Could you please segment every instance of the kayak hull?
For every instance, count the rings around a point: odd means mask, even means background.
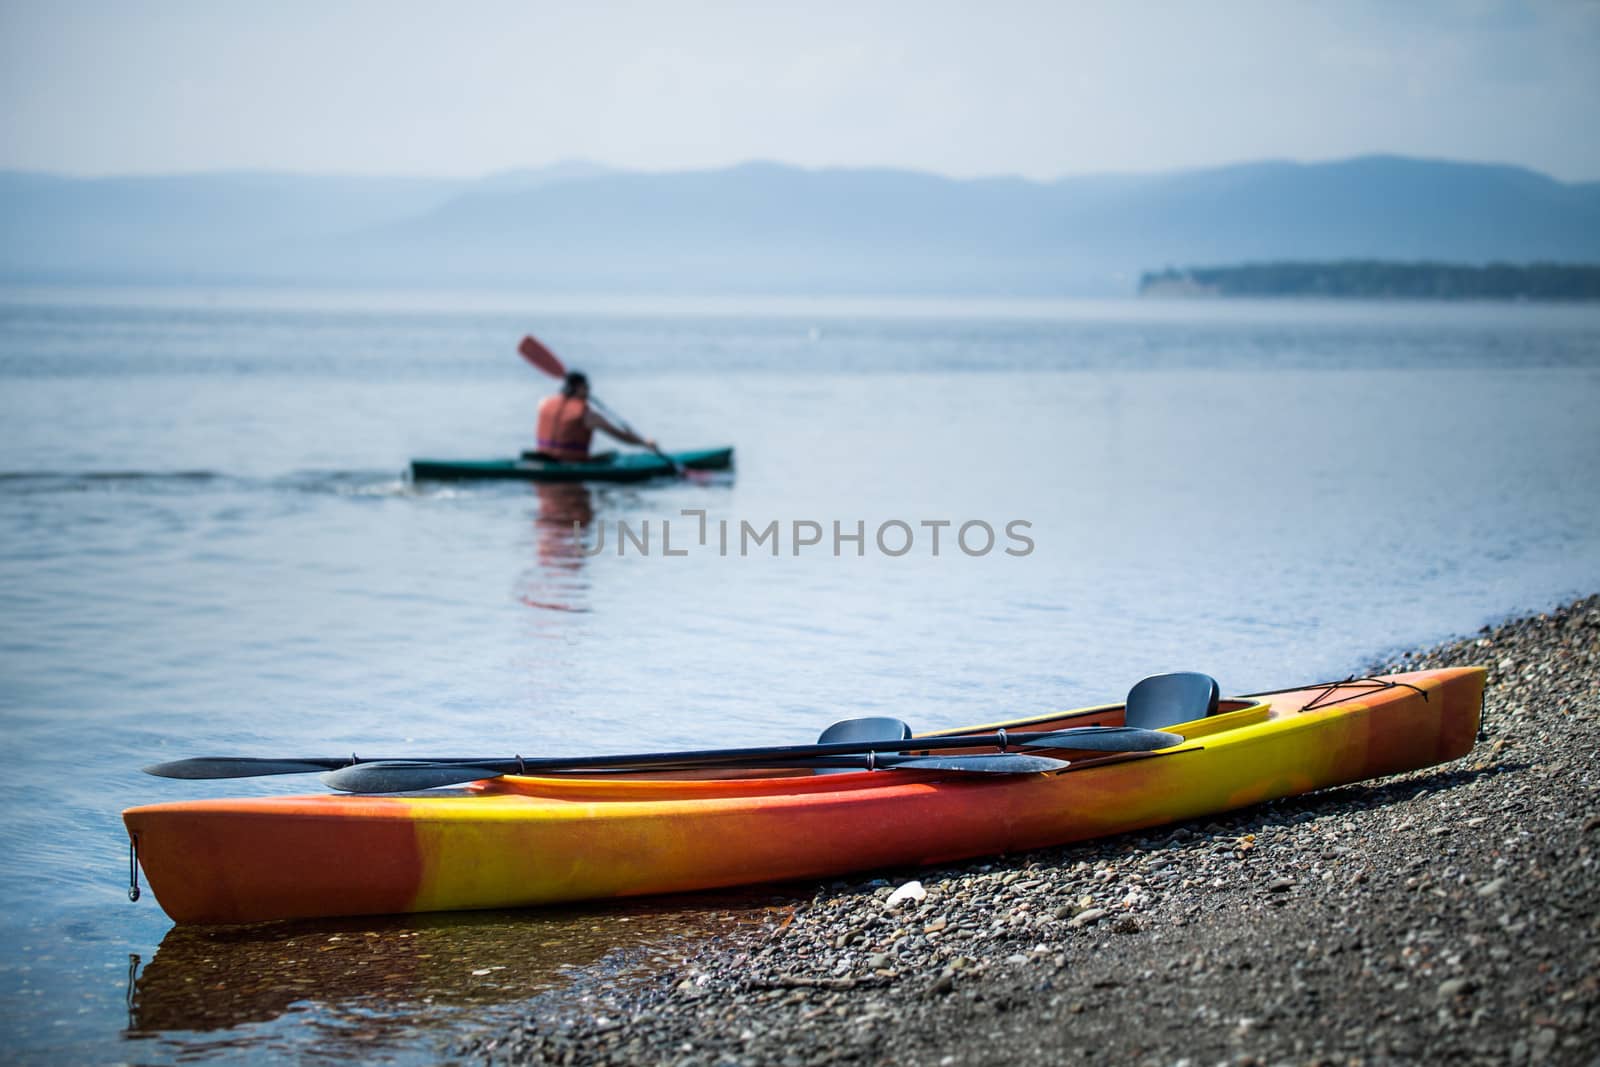
[[[540,482],[635,482],[676,473],[673,464],[653,453],[626,453],[605,460],[577,463],[518,459],[474,460],[443,460],[417,459],[410,462],[413,480],[516,480]],[[667,454],[681,467],[692,470],[724,470],[731,467],[733,451],[730,447],[687,451]]]
[[[1280,797],[1429,766],[1463,756],[1473,745],[1481,711],[1484,670],[1466,668],[1413,673],[1224,702],[1218,716],[1168,727],[1186,742],[1156,753],[1107,756],[1076,752],[1067,770],[1037,775],[990,775],[921,771],[867,771],[828,775],[734,770],[735,777],[507,777],[457,790],[395,796],[304,796],[170,803],[130,809],[123,814],[147,878],[166,913],[178,922],[233,923],[297,917],[515,907],[832,876],[872,868],[913,866],[1046,847],[1201,817]],[[1003,724],[1034,729],[1122,722],[1121,704]]]

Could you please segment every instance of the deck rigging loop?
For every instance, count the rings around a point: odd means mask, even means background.
[[[1429,699],[1429,694],[1425,689],[1408,682],[1370,677],[1356,677],[1352,676],[1341,681],[1324,683],[1304,688],[1322,689],[1322,693],[1310,700],[1300,709],[1300,713],[1322,709],[1377,692],[1403,686],[1420,694],[1425,702]],[[1355,690],[1332,700],[1332,694],[1343,687]]]
[[[1004,728],[1000,728],[996,730],[997,738],[997,744],[998,750],[1002,753],[1007,752],[1007,736]]]
[[[129,861],[129,901],[137,902],[140,898],[142,893],[138,880],[138,835],[134,834],[130,836]]]
[[[1299,713],[1313,712],[1375,693],[1381,693],[1386,689],[1406,688],[1419,694],[1423,701],[1427,702],[1427,690],[1418,685],[1411,685],[1410,681],[1396,681],[1392,678],[1357,677],[1351,676],[1340,681],[1318,681],[1317,685],[1303,685],[1297,687],[1303,689],[1322,689],[1322,693],[1318,693],[1300,709]],[[1244,693],[1242,697],[1276,696],[1280,693],[1291,693],[1291,689],[1267,689],[1266,693]],[[1340,689],[1355,689],[1354,693],[1347,693],[1340,697],[1332,697]]]

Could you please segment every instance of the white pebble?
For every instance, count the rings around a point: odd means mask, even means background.
[[[885,907],[891,911],[906,902],[922,902],[926,897],[927,893],[921,882],[916,880],[912,880],[897,888],[886,901]]]

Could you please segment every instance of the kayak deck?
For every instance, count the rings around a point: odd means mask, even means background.
[[[128,809],[123,815],[149,882],[167,913],[179,922],[238,922],[329,915],[511,907],[831,876],[865,869],[921,865],[1063,844],[1212,814],[1276,798],[1423,767],[1463,756],[1473,745],[1481,709],[1484,670],[1465,668],[1389,676],[1223,701],[1213,716],[1164,727],[1186,739],[1172,748],[1134,755],[1038,750],[1074,762],[1059,772],[1022,775],[959,774],[941,771],[862,771],[823,775],[778,769],[499,778],[456,790],[392,796],[334,795],[181,802]],[[1003,724],[1007,730],[1122,724],[1120,703]]]
[[[413,480],[507,479],[546,482],[602,481],[617,482],[640,481],[675,473],[672,463],[653,453],[643,452],[598,457],[587,462],[564,462],[523,458],[482,460],[445,460],[417,459],[410,461]],[[681,467],[692,470],[725,470],[732,466],[733,448],[726,447],[678,452],[667,454]]]

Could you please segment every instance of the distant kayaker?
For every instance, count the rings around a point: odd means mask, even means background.
[[[537,451],[530,457],[563,461],[576,461],[590,458],[590,446],[594,430],[599,429],[619,441],[657,451],[656,442],[618,426],[594,409],[589,402],[589,385],[587,377],[579,371],[570,371],[565,376],[561,393],[543,399],[539,408],[537,422]]]

